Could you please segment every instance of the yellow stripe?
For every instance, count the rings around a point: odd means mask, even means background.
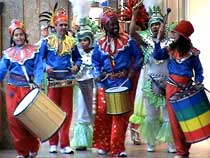
[[[184,133],[185,132],[191,132],[195,130],[199,129],[208,125],[209,123],[210,125],[210,110],[194,118],[190,119],[186,121],[181,121],[179,122]],[[202,121],[202,125],[201,123]]]

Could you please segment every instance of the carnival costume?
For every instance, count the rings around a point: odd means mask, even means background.
[[[148,46],[144,47],[141,47],[144,53],[144,62],[143,66],[139,80],[138,89],[140,98],[136,97],[140,104],[139,110],[144,108],[141,106],[145,106],[146,114],[146,118],[141,122],[140,132],[142,140],[147,143],[147,151],[153,151],[156,144],[160,142],[164,142],[168,143],[168,152],[176,152],[173,148],[173,141],[171,133],[169,121],[167,111],[165,105],[165,89],[166,81],[168,73],[167,66],[168,60],[164,60],[158,61],[153,58],[152,54],[154,47],[154,42],[155,38],[152,33],[151,28],[152,24],[157,23],[163,23],[163,17],[160,11],[160,8],[154,6],[152,10],[150,7],[150,19],[148,24],[149,30],[138,32],[144,42]],[[165,47],[170,43],[169,39],[165,38],[166,39],[161,40],[161,47]],[[144,114],[140,114],[139,116],[144,116]]]
[[[179,157],[188,157],[189,155],[189,151],[191,144],[192,143],[187,143],[183,132],[177,119],[175,115],[175,112],[169,100],[172,95],[180,91],[180,87],[177,85],[183,85],[181,86],[186,87],[189,83],[190,82],[192,77],[196,78],[195,79],[195,82],[202,83],[204,78],[203,75],[203,69],[199,59],[199,50],[196,49],[192,47],[190,51],[185,53],[184,56],[180,56],[180,53],[176,51],[165,48],[161,49],[160,44],[158,41],[155,45],[154,53],[153,54],[154,58],[158,60],[169,59],[168,67],[169,73],[168,79],[166,87],[166,95],[167,107],[169,115],[170,123],[171,125],[174,142]],[[178,24],[172,31],[177,33],[181,36],[182,36],[188,40],[189,40],[190,35],[194,32],[194,29],[192,25],[189,21],[181,20]],[[170,81],[174,81],[174,83],[172,82]]]
[[[125,142],[126,132],[128,124],[128,120],[131,113],[129,112],[126,113],[113,115],[106,112],[107,104],[105,100],[104,91],[109,88],[113,87],[117,87],[121,85],[125,81],[126,81],[123,86],[127,87],[129,90],[131,87],[131,81],[128,77],[129,69],[131,65],[131,58],[133,57],[135,60],[132,70],[134,73],[140,69],[140,60],[142,55],[137,44],[134,40],[130,39],[126,33],[119,33],[116,38],[112,38],[108,36],[104,36],[99,39],[98,43],[95,47],[92,57],[93,66],[95,71],[94,72],[94,77],[102,79],[102,81],[98,82],[96,115],[94,123],[93,140],[93,147],[97,148],[99,154],[105,154],[110,152],[111,156],[126,157],[125,148]],[[105,26],[111,18],[116,18],[116,15],[112,11],[104,13],[104,14],[100,22]]]
[[[134,112],[129,119],[129,127],[131,135],[131,138],[134,144],[136,145],[140,145],[141,143],[140,134],[138,130],[141,123],[144,117],[144,110],[145,112],[144,106],[140,106],[143,101],[139,99],[141,94],[142,94],[140,90],[138,92],[137,89],[138,86],[140,81],[139,82],[140,71],[139,71],[135,73],[135,77],[134,77],[130,80],[132,81],[131,98],[131,104],[134,104]],[[135,15],[135,23],[139,26],[140,26],[142,31],[147,29],[148,22],[149,20],[149,16],[143,3],[142,2],[138,3],[134,0],[128,0],[126,4],[123,8],[124,8],[121,12],[120,16],[122,21],[126,23],[123,24],[125,25],[131,22],[133,12],[133,8],[138,8],[138,13],[136,17]]]
[[[8,71],[8,76],[7,81],[6,92],[7,114],[9,127],[15,148],[17,150],[18,156],[23,156],[27,157],[33,153],[37,154],[39,147],[39,140],[26,130],[25,126],[21,122],[15,118],[13,114],[18,104],[25,95],[30,91],[29,82],[33,83],[33,84],[40,85],[42,81],[43,73],[43,64],[41,59],[39,55],[38,47],[29,44],[25,44],[21,46],[19,46],[14,43],[15,45],[3,51],[3,56],[0,62],[0,81],[2,81],[7,73]],[[9,32],[12,38],[13,34],[16,29],[22,29],[25,34],[25,29],[23,23],[17,20],[13,20],[9,28]],[[21,67],[25,67],[27,74],[31,80],[28,81]]]
[[[88,38],[89,42],[90,42],[88,48],[89,46],[90,51],[88,52],[85,51],[80,43],[78,45],[78,49],[82,58],[82,63],[80,67],[80,70],[75,77],[79,85],[79,89],[77,90],[76,115],[76,120],[74,130],[73,138],[71,144],[71,146],[76,148],[76,150],[86,150],[86,148],[92,147],[93,132],[92,128],[93,124],[93,101],[96,96],[95,95],[95,83],[93,79],[93,73],[92,62],[91,57],[93,52],[93,48],[94,36],[92,30],[91,32],[91,28],[86,25],[80,26],[80,30],[77,35],[78,40],[82,40],[86,38]]]
[[[70,144],[69,139],[69,130],[71,122],[72,117],[73,99],[73,90],[72,86],[73,82],[73,76],[70,70],[72,66],[76,65],[79,67],[81,64],[81,56],[75,44],[75,39],[66,35],[65,34],[63,39],[58,38],[57,34],[50,34],[43,42],[40,49],[40,52],[45,62],[45,71],[49,67],[53,68],[53,72],[48,75],[48,94],[49,98],[53,100],[62,110],[66,112],[67,116],[60,130],[49,140],[50,146],[50,152],[54,153],[57,152],[57,146],[59,142],[59,132],[60,134],[60,141],[61,153],[73,153],[72,149],[70,149],[69,144]],[[53,18],[55,27],[59,22],[63,22],[67,23],[68,19],[66,12],[63,8],[60,8],[55,15]]]

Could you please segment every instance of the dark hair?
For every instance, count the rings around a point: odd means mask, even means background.
[[[16,29],[15,29],[12,34],[10,40],[10,47],[15,46],[16,46],[15,42],[13,40],[14,33]],[[25,42],[28,44],[29,43],[28,38],[28,36],[23,30],[25,38]]]
[[[181,35],[180,35],[179,39],[175,42],[173,42],[169,45],[170,49],[175,50],[177,50],[179,53],[182,58],[186,53],[188,53],[192,46],[192,45],[191,41],[187,39]]]

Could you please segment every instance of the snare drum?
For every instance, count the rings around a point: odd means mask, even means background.
[[[15,110],[13,115],[24,124],[29,131],[40,139],[41,143],[47,140],[55,134],[59,129],[63,123],[66,117],[66,113],[64,112],[53,102],[42,92],[37,88],[31,90],[20,102]]]
[[[105,94],[107,106],[107,114],[122,114],[130,111],[131,109],[130,105],[129,92],[127,87],[112,87],[114,88],[110,88],[106,90],[105,89]]]
[[[48,87],[50,88],[54,88],[67,87],[72,86],[76,84],[76,80],[74,79],[59,80],[54,79],[50,79],[48,82]]]
[[[47,83],[49,88],[56,88],[67,87],[72,86],[76,83],[76,79],[72,76],[72,74],[70,70],[52,70],[54,71],[50,74],[48,74],[48,83]]]
[[[174,94],[170,99],[173,108],[175,113],[186,139],[186,142],[193,143],[195,143],[201,141],[210,137],[210,104],[203,87],[201,86],[192,86],[191,88],[183,92]]]

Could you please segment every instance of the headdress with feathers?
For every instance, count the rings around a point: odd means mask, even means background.
[[[163,23],[163,17],[164,17],[159,6],[152,6],[154,7],[150,7],[149,10],[150,19],[148,25],[148,26],[150,29],[152,24],[157,22],[162,23]]]
[[[58,2],[56,2],[53,8],[52,12],[46,11],[45,11],[41,13],[40,12],[39,18],[40,18],[39,22],[47,22],[48,26],[54,27],[55,25],[54,26],[54,21],[53,20],[56,14],[56,13],[58,6]]]

